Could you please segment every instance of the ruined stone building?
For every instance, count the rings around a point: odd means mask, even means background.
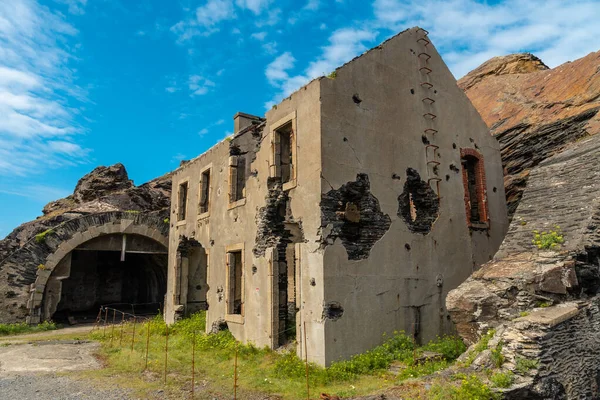
[[[454,329],[445,306],[446,294],[466,279],[477,267],[493,257],[508,227],[499,146],[422,29],[413,27],[342,66],[328,76],[315,79],[269,110],[263,118],[240,113],[234,116],[234,135],[173,172],[165,314],[168,322],[200,309],[207,309],[207,330],[225,323],[238,340],[276,348],[296,339],[298,354],[304,355],[304,330],[308,359],[324,366],[382,343],[382,334],[404,329],[422,343]]]

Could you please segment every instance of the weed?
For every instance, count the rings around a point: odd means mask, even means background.
[[[492,374],[489,379],[493,384],[495,387],[502,388],[507,388],[511,386],[514,380],[514,375],[511,371],[508,371],[504,372],[497,372]]]
[[[163,223],[168,224],[170,223],[170,220],[167,216],[165,219],[164,217]]]
[[[496,367],[497,368],[501,368],[505,360],[505,358],[503,354],[502,353],[503,343],[499,342],[496,346],[495,348],[491,349],[491,357],[492,361]]]
[[[466,376],[462,375],[461,379],[460,386],[448,385],[442,385],[438,383],[432,385],[429,398],[433,400],[445,400],[449,399],[458,400],[500,400],[500,395],[493,392],[490,387],[484,383],[475,375]]]
[[[335,79],[337,77],[337,73],[338,72],[334,71],[332,72],[326,76],[330,79]]]
[[[470,366],[478,355],[485,350],[487,350],[489,342],[495,334],[495,329],[490,329],[487,333],[482,336],[474,347],[469,353],[467,357],[464,362],[466,367]]]
[[[559,225],[554,226],[554,230],[544,231],[540,233],[537,229],[533,231],[534,239],[533,237],[532,243],[539,249],[554,249],[564,243],[564,237]]]
[[[46,270],[46,266],[43,264],[39,264],[37,267],[38,270]]]
[[[541,302],[537,304],[537,307],[544,308],[550,307],[553,304],[549,302]]]
[[[523,375],[527,374],[529,370],[536,369],[538,366],[538,361],[536,360],[519,357],[516,357],[516,363],[515,367],[516,371]]]
[[[519,313],[520,318],[521,317],[525,317],[529,315],[530,313],[527,311],[523,311]]]
[[[61,327],[52,322],[46,321],[37,325],[29,325],[25,323],[0,324],[0,336],[13,335],[21,334],[26,333],[33,333],[54,330]]]
[[[35,236],[35,241],[40,244],[45,242],[46,238],[46,236],[54,232],[52,229],[49,229],[36,235]]]

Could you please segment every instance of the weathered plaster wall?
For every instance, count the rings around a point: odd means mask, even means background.
[[[381,343],[383,333],[401,329],[417,333],[417,338],[424,342],[453,329],[444,305],[446,294],[468,277],[472,270],[492,256],[499,246],[507,227],[501,164],[498,144],[462,91],[457,87],[453,77],[432,45],[424,46],[422,31],[412,28],[336,70],[335,78],[321,79],[322,149],[322,194],[357,180],[357,175],[364,174],[368,177],[371,193],[377,200],[383,214],[389,216],[391,223],[383,236],[374,244],[367,258],[351,259],[341,240],[326,246],[324,252],[324,306],[337,301],[343,309],[342,317],[331,319],[324,312],[326,363],[361,352]],[[440,177],[439,214],[429,233],[413,233],[398,211],[399,197],[404,190],[408,168],[413,168],[426,183],[429,178]],[[474,148],[483,155],[487,179],[487,194],[491,225],[488,231],[470,231],[466,222],[460,155],[460,148]],[[431,148],[426,149],[427,143],[439,146],[435,159],[440,163],[435,172]],[[323,228],[324,237],[332,226]],[[432,69],[428,75],[421,67]],[[430,187],[437,189],[434,180]]]
[[[275,346],[277,339],[274,334],[277,314],[277,281],[271,262],[273,248],[265,249],[264,255],[254,252],[260,221],[269,191],[272,128],[291,119],[295,119],[297,162],[295,187],[288,189],[290,214],[302,229],[305,243],[298,243],[301,277],[297,285],[297,303],[301,309],[299,321],[306,320],[309,339],[309,357],[314,361],[323,363],[322,325],[319,321],[322,301],[322,286],[310,286],[310,277],[322,283],[320,256],[313,253],[318,248],[317,235],[320,224],[318,209],[320,194],[319,83],[314,81],[268,112],[256,153],[253,161],[246,170],[245,200],[238,202],[236,207],[230,207],[228,194],[230,142],[223,141],[176,171],[173,176],[174,189],[172,196],[171,227],[169,247],[169,280],[167,292],[167,322],[174,319],[172,307],[175,303],[176,283],[177,248],[183,236],[198,241],[208,254],[207,329],[224,319],[237,340],[253,342],[260,346]],[[226,315],[226,255],[228,247],[242,245],[244,261],[243,284],[244,317]],[[199,184],[201,173],[207,167],[211,167],[210,212],[199,216]],[[177,222],[177,188],[185,179],[189,183],[186,221]],[[235,137],[233,143],[248,142],[249,133],[245,133],[243,138]],[[240,143],[243,148],[252,143]]]

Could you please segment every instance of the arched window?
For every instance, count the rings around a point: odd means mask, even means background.
[[[487,196],[485,172],[483,157],[480,153],[473,149],[461,149],[461,156],[462,170],[464,189],[464,197],[467,222],[470,228],[489,228],[489,214],[487,204]]]

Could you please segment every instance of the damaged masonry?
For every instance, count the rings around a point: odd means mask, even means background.
[[[404,329],[422,343],[454,329],[444,305],[446,294],[467,278],[474,267],[486,261],[497,249],[506,230],[507,221],[503,190],[492,191],[489,187],[503,188],[499,147],[433,48],[423,48],[424,31],[413,27],[337,69],[331,77],[314,80],[268,111],[264,118],[241,113],[234,115],[234,135],[173,172],[165,317],[168,323],[199,309],[207,309],[207,328],[226,325],[238,340],[275,348],[294,342],[299,355],[324,366],[382,343],[382,334]],[[440,163],[462,166],[463,173],[442,177]],[[392,64],[375,79],[371,71],[380,64]],[[428,53],[431,58],[418,57],[414,49]],[[303,344],[305,328],[308,342]]]

